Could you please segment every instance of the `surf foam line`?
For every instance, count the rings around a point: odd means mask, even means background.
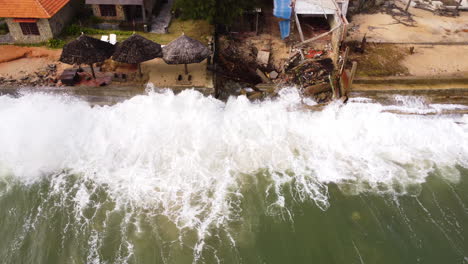
[[[346,105],[334,104],[319,112],[311,112],[300,109],[301,99],[295,88],[283,89],[278,100],[255,103],[249,102],[245,97],[233,98],[224,103],[191,90],[175,95],[168,91],[161,93],[152,92],[112,106],[92,107],[85,102],[69,97],[36,93],[30,93],[18,98],[0,96],[0,171],[3,179],[11,178],[23,184],[31,184],[64,170],[105,188],[117,205],[131,204],[144,208],[156,208],[176,224],[179,229],[189,228],[197,231],[200,242],[195,248],[198,253],[203,247],[203,240],[210,228],[223,226],[238,213],[242,186],[241,175],[255,175],[260,171],[268,171],[270,188],[276,195],[275,206],[285,207],[283,186],[290,183],[300,201],[313,201],[324,210],[329,206],[327,184],[334,183],[346,187],[347,192],[381,192],[399,195],[411,193],[411,186],[423,184],[430,171],[443,170],[442,176],[456,183],[460,176],[456,166],[468,167],[468,116],[461,117],[462,122],[451,117],[402,116],[390,113],[383,113],[384,107],[378,104],[353,102]],[[84,189],[76,193],[77,209],[85,208],[90,200],[90,192]]]

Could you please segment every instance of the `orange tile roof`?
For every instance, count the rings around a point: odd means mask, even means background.
[[[27,18],[50,18],[63,8],[70,0],[0,0],[0,17]]]

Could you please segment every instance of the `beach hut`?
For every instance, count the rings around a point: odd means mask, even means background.
[[[141,64],[142,62],[162,57],[162,50],[161,45],[134,33],[133,35],[118,45],[112,59],[119,62],[133,64],[137,64],[140,76],[142,75],[141,68]]]
[[[93,64],[98,62],[102,62],[111,57],[115,50],[115,46],[109,43],[82,34],[82,35],[75,40],[65,45],[62,52],[60,59],[61,62],[72,65],[77,64],[87,64],[91,66],[91,70],[94,78],[96,78],[93,66]]]
[[[188,68],[187,64],[200,63],[211,55],[211,52],[204,44],[185,35],[182,36],[171,42],[167,45],[163,47],[163,60],[168,64],[185,64],[185,74],[188,74]]]

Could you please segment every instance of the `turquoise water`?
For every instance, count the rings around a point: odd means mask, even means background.
[[[319,263],[466,263],[468,253],[467,238],[468,221],[467,198],[468,184],[465,169],[461,183],[454,184],[440,179],[437,175],[431,176],[418,194],[399,197],[372,194],[346,195],[335,186],[330,186],[330,206],[325,212],[312,203],[294,202],[294,197],[288,197],[288,209],[268,208],[261,185],[246,186],[240,206],[242,210],[237,219],[222,228],[212,227],[204,248],[199,257],[200,263]],[[0,253],[5,263],[191,263],[194,259],[194,247],[197,241],[197,232],[188,229],[180,231],[165,217],[141,208],[128,208],[117,210],[114,205],[107,197],[105,190],[97,190],[92,200],[94,204],[101,204],[98,208],[88,207],[78,215],[71,197],[50,194],[52,190],[48,179],[41,183],[28,187],[17,185],[2,194],[0,202],[2,225],[0,229],[1,234]]]
[[[286,92],[276,101],[252,104],[243,98],[233,99],[226,104],[189,91],[176,96],[169,93],[141,96],[111,107],[92,107],[77,99],[41,94],[28,94],[20,98],[0,97],[0,257],[6,263],[468,263],[468,129],[466,116],[407,116],[382,112],[385,108],[377,104],[353,102],[345,106],[333,105],[321,112],[313,113],[302,111],[297,105],[300,100],[295,92]]]

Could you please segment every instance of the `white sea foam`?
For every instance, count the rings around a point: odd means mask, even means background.
[[[267,170],[271,187],[277,194],[275,206],[285,206],[282,188],[291,183],[300,200],[314,200],[323,210],[328,207],[327,182],[354,186],[355,192],[370,191],[406,193],[406,187],[423,183],[430,172],[437,168],[452,172],[446,179],[457,182],[459,176],[454,168],[457,164],[468,168],[468,122],[457,122],[451,117],[402,116],[383,112],[386,108],[378,104],[354,102],[344,105],[336,103],[319,112],[309,112],[300,108],[301,98],[294,89],[284,89],[278,100],[252,104],[244,97],[230,99],[227,104],[192,91],[185,91],[177,95],[167,92],[139,96],[114,106],[90,107],[87,103],[72,98],[42,94],[27,94],[20,98],[0,97],[0,172],[26,184],[31,184],[60,171],[66,170],[100,186],[105,186],[111,197],[119,204],[129,203],[145,208],[157,208],[181,229],[188,228],[197,230],[200,242],[195,250],[201,250],[203,242],[211,227],[223,225],[230,220],[241,199],[242,175],[253,175],[257,172]],[[85,208],[90,200],[90,190],[80,187],[74,198],[78,208]]]

